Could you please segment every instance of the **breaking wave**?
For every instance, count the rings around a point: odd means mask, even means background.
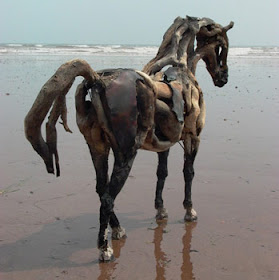
[[[126,56],[155,56],[158,50],[158,46],[147,46],[125,45],[99,45],[75,44],[55,45],[33,44],[0,44],[0,55],[6,54],[29,55],[42,55],[46,54],[51,55],[76,55],[80,54],[85,55],[97,55],[107,56],[111,55]],[[260,58],[267,57],[279,58],[279,47],[230,47],[229,56],[234,57]]]

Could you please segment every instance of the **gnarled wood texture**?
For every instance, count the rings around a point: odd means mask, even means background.
[[[57,177],[60,175],[59,158],[57,150],[57,134],[55,126],[60,116],[66,131],[71,132],[67,123],[66,95],[77,76],[83,76],[84,80],[78,87],[75,94],[77,124],[88,145],[96,172],[97,182],[96,189],[101,201],[100,216],[100,228],[98,238],[98,246],[100,250],[100,261],[107,261],[112,259],[112,250],[109,246],[107,238],[107,228],[109,223],[113,231],[113,238],[120,238],[126,235],[114,212],[114,200],[123,187],[128,176],[138,149],[143,149],[158,152],[159,159],[158,163],[155,205],[158,219],[166,218],[167,214],[162,197],[162,192],[167,174],[167,160],[170,147],[179,141],[183,141],[184,151],[184,162],[185,196],[183,204],[186,210],[185,221],[193,221],[198,217],[192,206],[191,189],[194,176],[194,162],[200,142],[200,134],[203,128],[205,120],[205,104],[202,92],[195,77],[196,64],[199,60],[203,59],[215,85],[221,87],[227,83],[228,77],[227,57],[229,44],[226,32],[234,26],[232,22],[224,27],[207,18],[184,17],[177,17],[164,35],[156,57],[146,64],[142,71],[122,69],[112,69],[95,72],[86,61],[77,59],[63,64],[49,80],[43,86],[25,119],[25,134],[35,150],[44,160],[48,172],[54,173],[53,163],[55,159]],[[110,149],[113,150],[115,161],[111,177],[108,180],[108,157]],[[41,126],[49,110],[49,117],[46,126],[46,141],[42,137]],[[87,95],[91,97],[91,101],[86,100]]]

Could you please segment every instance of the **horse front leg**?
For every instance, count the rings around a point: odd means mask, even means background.
[[[119,239],[125,235],[125,231],[120,225],[118,220],[115,215],[113,210],[114,206],[114,201],[124,185],[130,172],[136,153],[136,151],[129,156],[126,157],[120,156],[115,153],[115,161],[110,181],[107,188],[105,188],[105,192],[100,197],[101,201],[100,214],[100,227],[98,237],[98,247],[100,251],[99,260],[104,262],[113,260],[113,249],[109,246],[107,236],[107,229],[109,222],[112,227],[112,238]]]
[[[199,143],[200,142],[199,137],[197,137],[189,134],[185,136],[184,145],[184,166],[183,170],[185,183],[185,197],[183,203],[184,209],[185,207],[186,213],[184,219],[184,220],[189,222],[197,220],[197,214],[195,210],[193,209],[192,196],[192,182],[195,174],[194,167],[194,163],[196,155],[198,151]]]
[[[157,177],[157,181],[155,199],[155,209],[157,209],[156,219],[159,220],[167,219],[168,215],[167,211],[164,207],[163,199],[162,198],[162,194],[165,182],[165,180],[168,175],[168,167],[167,165],[168,161],[169,149],[167,150],[162,152],[158,152],[158,158]]]

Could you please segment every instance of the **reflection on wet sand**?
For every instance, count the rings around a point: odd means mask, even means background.
[[[166,280],[165,273],[167,264],[171,261],[167,257],[165,252],[161,249],[161,244],[163,240],[163,235],[166,231],[165,228],[167,224],[167,221],[157,221],[157,227],[154,231],[154,253],[156,261],[156,280]],[[194,223],[189,223],[185,224],[185,233],[182,238],[182,242],[183,248],[182,253],[183,257],[181,269],[181,280],[190,280],[195,279],[193,271],[193,265],[190,258],[191,246],[192,235],[192,231],[195,227],[197,223],[193,222]]]
[[[165,280],[165,267],[166,265],[169,261],[166,256],[165,252],[161,250],[161,243],[163,240],[163,233],[165,232],[165,228],[167,224],[167,221],[165,220],[161,221],[157,221],[157,227],[154,231],[154,241],[153,239],[154,245],[154,253],[156,261],[156,280]]]
[[[96,279],[101,280],[106,280],[111,279],[112,276],[117,267],[117,258],[121,257],[120,256],[121,248],[125,245],[126,239],[124,238],[125,239],[117,240],[112,240],[112,246],[114,254],[115,259],[113,262],[105,263],[99,263],[100,274],[98,278]]]
[[[162,249],[162,245],[164,233],[167,233],[166,227],[167,225],[167,219],[162,221],[157,221],[157,226],[154,230],[154,236],[153,240],[154,246],[154,253],[156,264],[156,275],[155,280],[167,280],[166,275],[166,271],[171,260],[167,255]],[[193,271],[193,263],[192,265],[190,254],[194,250],[191,250],[192,232],[196,226],[198,222],[194,222],[190,223],[185,223],[185,232],[182,238],[182,255],[181,276],[181,280],[191,280],[195,279]],[[98,280],[104,280],[111,279],[116,269],[118,264],[117,260],[120,256],[121,249],[125,244],[126,238],[121,240],[112,240],[112,248],[113,246],[115,260],[113,262],[105,263],[99,263],[99,268],[100,272]]]
[[[197,223],[198,222],[193,222],[191,223],[186,223],[185,226],[185,233],[182,239],[183,249],[182,253],[183,257],[183,260],[181,268],[181,278],[182,280],[195,279],[193,271],[193,265],[191,261],[190,254],[191,250],[192,232],[195,227],[196,227]]]

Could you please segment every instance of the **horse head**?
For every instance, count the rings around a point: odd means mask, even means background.
[[[207,19],[203,19],[201,20],[209,23],[209,24],[202,26],[196,36],[197,45],[196,52],[200,57],[206,63],[206,67],[211,76],[215,86],[222,87],[227,83],[228,79],[228,73],[227,58],[229,45],[229,41],[227,35],[227,31],[233,27],[234,23],[232,22],[228,25],[224,27],[214,22]]]

